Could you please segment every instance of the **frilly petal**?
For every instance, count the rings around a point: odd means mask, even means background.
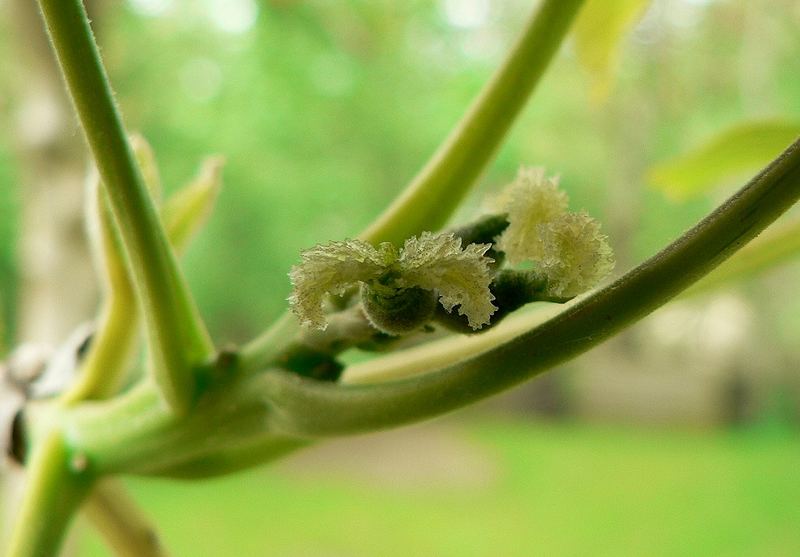
[[[537,243],[543,255],[538,261],[541,269],[548,279],[547,291],[554,296],[573,297],[595,286],[612,271],[615,265],[613,253],[606,236],[600,233],[600,223],[584,212],[565,214],[553,221],[539,226],[539,239]]]
[[[324,329],[326,325],[322,304],[326,293],[336,295],[344,293],[347,289],[359,283],[377,278],[387,267],[387,255],[383,249],[378,250],[369,244],[359,240],[344,240],[316,246],[301,253],[301,264],[292,267],[289,276],[294,289],[289,299],[290,307],[304,326]]]
[[[470,244],[462,250],[461,240],[450,233],[438,234],[423,232],[420,236],[406,240],[400,256],[399,262],[402,272],[400,280],[403,286],[418,286],[425,289],[438,291],[440,302],[448,312],[458,305],[458,313],[467,317],[470,326],[475,330],[489,323],[490,317],[497,309],[491,302],[494,298],[489,288],[492,278],[489,266],[493,259],[484,256],[491,244]]]
[[[544,169],[539,167],[521,167],[515,180],[504,191],[502,195],[504,210],[508,215],[509,226],[497,240],[497,248],[506,253],[509,263],[516,265],[527,260],[536,261],[542,258],[540,245],[537,241],[539,225],[556,219],[567,211],[568,197],[558,186],[559,177],[546,178]]]

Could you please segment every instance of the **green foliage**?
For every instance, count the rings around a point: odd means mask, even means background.
[[[800,136],[800,123],[784,119],[774,119],[743,122],[731,127],[684,154],[656,165],[649,171],[649,181],[672,198],[682,199],[703,194],[716,187],[755,172],[784,149],[786,145]]]
[[[578,60],[590,77],[590,96],[596,102],[605,100],[611,91],[624,40],[627,34],[640,19],[650,4],[650,0],[590,0],[583,8],[576,23],[574,31],[575,44]]]

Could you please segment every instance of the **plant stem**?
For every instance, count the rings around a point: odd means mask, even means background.
[[[391,353],[349,366],[345,370],[339,382],[352,385],[384,383],[400,379],[404,379],[440,369],[454,363],[474,356],[510,340],[562,312],[565,306],[561,304],[537,304],[538,307],[519,311],[511,315],[502,322],[485,333],[466,335],[457,334]]]
[[[310,380],[275,369],[259,374],[241,374],[239,379],[209,395],[188,418],[181,421],[161,408],[157,395],[146,384],[121,399],[71,411],[60,418],[73,443],[88,455],[99,473],[125,472],[148,474],[202,475],[239,469],[230,459],[241,456],[253,465],[262,457],[267,460],[279,454],[287,440],[339,435],[391,427],[444,413],[512,386],[594,346],[660,306],[704,275],[761,231],[800,197],[800,140],[733,197],[663,251],[608,286],[569,305],[567,309],[537,327],[507,339],[504,331],[497,331],[499,344],[467,357],[459,350],[452,350],[435,362],[436,372],[423,359],[416,359],[417,372],[425,374],[375,385],[341,385]],[[381,373],[385,360],[377,357],[372,363],[376,376]],[[370,371],[363,369],[360,379],[365,381]],[[401,366],[403,375],[414,371]],[[386,370],[395,365],[386,359]]]
[[[800,143],[799,139],[745,187],[697,225],[655,256],[608,286],[583,299],[544,324],[475,357],[453,362],[438,371],[400,381],[376,385],[354,386],[323,384],[278,371],[265,374],[263,388],[268,391],[266,398],[272,402],[273,431],[302,437],[338,435],[390,427],[444,413],[506,389],[594,346],[661,306],[710,271],[765,228],[800,198]],[[380,372],[380,361],[375,361],[376,372]]]
[[[800,219],[796,214],[792,220],[787,220],[771,228],[718,267],[711,273],[681,294],[687,297],[716,290],[728,284],[743,280],[766,270],[795,259],[800,251]]]
[[[105,301],[97,330],[92,340],[89,354],[75,383],[64,394],[62,401],[66,404],[75,404],[83,400],[101,399],[109,397],[118,392],[124,384],[128,363],[137,339],[138,311],[133,297],[127,299],[118,292]]]
[[[267,367],[275,361],[285,349],[289,347],[300,333],[301,329],[298,320],[294,314],[286,311],[265,331],[245,345],[239,353],[240,367],[244,372],[254,372]]]
[[[138,332],[139,315],[131,275],[126,265],[123,245],[109,205],[106,193],[100,188],[99,177],[92,177],[98,181],[87,190],[86,219],[96,236],[92,238],[97,266],[103,275],[104,301],[96,331],[91,341],[88,353],[76,381],[63,394],[61,399],[64,404],[74,404],[83,400],[106,398],[117,392],[124,382],[129,361],[136,343]]]
[[[440,228],[459,204],[494,154],[559,48],[584,0],[543,0],[528,22],[524,32],[507,58],[450,135],[408,187],[360,237],[372,243],[387,241],[397,244],[415,234]]]
[[[134,282],[142,307],[154,364],[155,376],[168,402],[178,414],[185,413],[196,395],[194,368],[212,355],[213,347],[183,279],[131,150],[104,71],[81,0],[38,0],[69,91],[107,191],[130,261]]]
[[[59,432],[54,431],[44,437],[36,447],[28,466],[29,482],[27,487],[12,539],[8,557],[31,557],[56,556],[64,535],[73,515],[91,488],[93,482],[90,475],[77,469],[73,465],[71,456]]]
[[[83,510],[118,557],[164,557],[168,554],[161,545],[156,530],[142,514],[133,502],[122,484],[115,480],[104,480],[97,485],[83,506]]]

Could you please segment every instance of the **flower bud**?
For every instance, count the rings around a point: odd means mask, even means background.
[[[361,287],[361,297],[363,309],[371,324],[379,330],[390,335],[401,335],[413,332],[431,320],[437,305],[437,297],[434,291],[417,287],[399,288],[394,288],[378,284],[365,284]]]

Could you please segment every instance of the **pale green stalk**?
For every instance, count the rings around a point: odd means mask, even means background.
[[[197,396],[196,367],[211,358],[213,347],[186,286],[130,148],[95,44],[81,0],[38,0],[70,94],[105,186],[131,264],[135,286],[142,306],[155,376],[165,398],[176,413],[184,414]]]
[[[782,264],[796,259],[800,251],[800,218],[795,217],[794,219],[775,225],[709,274],[684,292],[683,296],[691,296],[716,290],[728,284],[732,284]]]
[[[349,366],[344,370],[340,382],[353,385],[382,383],[410,377],[437,370],[456,362],[468,359],[507,341],[531,329],[564,310],[565,306],[561,304],[538,304],[535,309],[523,310],[511,315],[500,323],[487,331],[474,335],[455,334],[403,350],[394,351],[367,361]]]
[[[92,339],[88,353],[76,381],[61,397],[64,404],[74,404],[82,400],[105,398],[118,391],[125,377],[128,362],[132,354],[138,330],[139,314],[129,272],[126,266],[122,244],[104,192],[98,188],[88,191],[88,195],[94,197],[88,208],[86,219],[92,222],[97,264],[103,276],[104,299],[98,322],[97,330]]]
[[[99,482],[85,502],[82,509],[112,549],[117,557],[166,557],[167,553],[160,543],[155,529],[137,507],[135,502],[130,497],[122,484],[115,480],[104,480]]]
[[[7,557],[53,557],[57,555],[62,540],[74,514],[92,487],[93,479],[90,475],[80,469],[81,462],[76,460],[75,454],[69,451],[60,433],[53,430],[39,441],[28,464],[29,481],[18,517]]]

